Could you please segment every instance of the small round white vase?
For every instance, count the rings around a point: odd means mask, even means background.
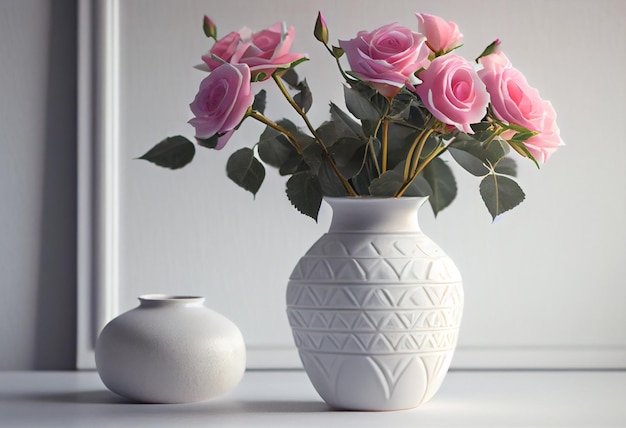
[[[108,323],[98,337],[95,350],[96,366],[101,379],[111,391],[135,401],[150,403],[178,403],[203,401],[225,394],[238,384],[245,370],[246,356],[244,341],[240,331],[234,323],[222,315],[204,306],[204,298],[189,296],[146,295],[139,297],[139,306],[122,314]]]
[[[298,262],[290,278],[287,291],[287,314],[303,365],[314,387],[327,403],[338,409],[384,411],[413,408],[429,400],[438,390],[450,365],[457,341],[463,306],[463,291],[460,273],[450,258],[419,229],[418,210],[426,198],[326,198],[333,211],[330,230],[319,239]]]

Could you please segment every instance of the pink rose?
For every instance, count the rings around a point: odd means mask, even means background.
[[[345,51],[352,73],[360,79],[370,84],[383,95],[390,98],[396,95],[406,83],[410,83],[416,71],[428,65],[428,49],[426,45],[424,36],[398,24],[394,23],[383,26],[371,32],[360,31],[354,39],[339,42],[340,47]]]
[[[559,129],[556,123],[556,114],[550,102],[542,100],[537,89],[530,87],[522,73],[515,68],[504,54],[499,51],[479,59],[484,68],[477,72],[485,84],[490,95],[492,108],[495,117],[509,124],[517,125],[539,133],[524,142],[525,146],[538,162],[544,163],[548,158],[562,143]]]
[[[199,91],[190,106],[195,117],[189,121],[196,131],[196,137],[203,139],[210,138],[217,134],[227,134],[220,138],[215,149],[220,149],[224,147],[232,131],[244,118],[248,108],[253,103],[253,95],[251,91],[250,70],[246,64],[222,64],[213,71],[201,82]]]
[[[202,60],[206,63],[210,70],[214,70],[225,62],[230,62],[231,58],[240,42],[241,42],[241,36],[239,32],[231,32],[217,41],[207,54],[202,56]],[[214,56],[224,60],[220,61],[213,58]]]
[[[544,101],[544,113],[543,127],[540,133],[523,142],[528,150],[538,162],[545,163],[551,154],[555,152],[559,146],[564,145],[560,137],[560,131],[556,123],[556,114],[553,107],[549,101]]]
[[[286,68],[293,63],[306,58],[305,54],[290,53],[289,51],[293,42],[295,35],[295,31],[293,27],[286,28],[285,24],[279,22],[267,29],[244,38],[230,59],[230,63],[244,63],[248,65],[252,74],[253,80],[265,80],[270,77],[275,70],[279,68]]]
[[[440,17],[423,13],[425,14],[416,14],[418,21],[418,31],[426,36],[426,43],[433,53],[440,55],[445,53],[459,46],[463,37],[458,28],[457,24],[453,22],[447,22]]]
[[[484,118],[489,99],[485,86],[474,69],[472,64],[463,58],[453,53],[449,53],[434,59],[428,69],[421,72],[419,76],[423,83],[416,86],[415,90],[428,110],[432,113],[435,118],[446,124],[451,125],[468,134],[473,134],[470,124],[479,122]]]
[[[484,68],[477,73],[485,84],[490,97],[492,108],[495,115],[499,120],[520,126],[533,131],[539,132],[543,129],[544,113],[544,103],[537,89],[530,87],[522,73],[512,66],[507,57],[501,52],[497,52],[480,58],[479,62]]]

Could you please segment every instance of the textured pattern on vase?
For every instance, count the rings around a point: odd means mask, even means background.
[[[328,403],[339,408],[385,410],[414,407],[431,398],[439,387],[449,367],[457,340],[462,313],[463,293],[460,274],[451,260],[423,233],[394,234],[329,233],[320,238],[300,261],[292,273],[287,292],[288,317],[302,361],[315,388]]]

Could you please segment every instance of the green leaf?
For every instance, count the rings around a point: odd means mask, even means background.
[[[299,91],[293,98],[294,102],[306,113],[310,109],[312,105],[313,99],[312,93],[305,78],[298,86]]]
[[[290,63],[289,64],[285,64],[279,68],[277,68],[275,72],[272,74],[276,74],[280,75],[286,71],[286,70],[290,70],[292,69],[301,63],[302,63],[309,60],[309,58],[307,57],[303,57]]]
[[[219,141],[219,139],[221,135],[219,134],[214,134],[214,135],[210,137],[205,139],[196,137],[196,139],[199,145],[203,147],[211,149],[215,149]]]
[[[287,83],[290,87],[295,88],[298,86],[299,81],[299,77],[297,73],[294,69],[289,69],[280,75],[281,79]]]
[[[531,159],[539,170],[540,166],[538,162],[530,152],[524,143],[511,140],[507,141],[511,147],[522,156]]]
[[[266,103],[267,96],[266,91],[263,89],[257,93],[254,98],[254,100],[251,109],[260,112],[258,113],[264,114]]]
[[[435,158],[425,167],[422,173],[429,185],[432,191],[429,200],[432,209],[435,216],[442,210],[451,204],[457,194],[457,188],[455,179],[453,174],[446,162],[439,158]]]
[[[335,58],[339,59],[340,57],[344,55],[345,51],[341,48],[333,45],[332,47],[332,51]]]
[[[489,172],[492,166],[497,164],[508,152],[508,147],[501,140],[494,140],[486,144],[481,143],[468,134],[459,133],[448,146],[448,150],[456,161],[466,170],[476,176],[483,176]]]
[[[324,160],[321,147],[317,144],[310,144],[304,149],[303,154],[304,161],[308,166],[310,171],[314,174],[318,174],[322,164]]]
[[[347,196],[347,192],[341,181],[337,176],[327,159],[323,158],[319,167],[317,175],[324,196]]]
[[[300,212],[312,218],[317,221],[319,211],[323,197],[321,187],[317,177],[309,172],[299,172],[292,175],[287,182],[286,191],[288,198],[294,207]]]
[[[267,73],[263,72],[264,71],[260,71],[258,72],[252,73],[251,78],[251,82],[253,83],[255,82],[259,82],[267,79],[268,77]]]
[[[409,108],[413,103],[416,99],[416,95],[412,92],[403,88],[404,89],[400,92],[393,98],[390,110],[388,115],[392,117],[407,119],[409,118],[410,110]]]
[[[168,137],[156,145],[142,156],[138,159],[146,160],[159,166],[174,169],[179,169],[191,162],[195,154],[195,145],[185,137],[178,135],[179,136]]]
[[[479,63],[479,60],[483,57],[487,56],[493,53],[497,50],[499,43],[500,45],[500,41],[501,40],[497,39],[496,40],[488,45],[479,56],[475,59],[476,63]]]
[[[387,197],[392,197],[397,193],[404,184],[404,177],[403,173],[405,163],[403,162],[396,167],[395,169],[386,171],[379,177],[372,180],[369,190],[372,196]],[[404,193],[404,196],[429,196],[432,192],[428,183],[421,174],[409,185],[409,186]]]
[[[534,136],[537,135],[537,132],[529,131],[525,131],[527,132],[518,132],[513,135],[511,139],[511,141],[518,143],[521,143]]]
[[[367,156],[364,163],[363,167],[359,173],[355,176],[349,179],[350,183],[356,192],[360,195],[369,195],[369,188],[370,184],[373,180],[379,176],[378,168],[377,167],[375,161],[371,156]],[[371,144],[376,144],[373,140]],[[367,148],[368,153],[369,152],[370,148]]]
[[[337,125],[343,134],[349,133],[351,137],[352,136],[365,138],[365,137],[362,131],[361,125],[354,120],[346,113],[333,103],[331,101],[330,108],[331,118],[338,123]]]
[[[482,177],[489,173],[489,168],[482,159],[476,156],[470,152],[450,146],[449,145],[448,150],[454,160],[463,168],[467,171],[476,176]]]
[[[252,149],[248,148],[241,148],[232,154],[228,160],[226,167],[228,177],[241,187],[255,195],[258,191],[265,178],[265,169],[261,162],[255,157]]]
[[[295,135],[299,133],[298,127],[291,121],[289,119],[283,118],[275,122],[277,123],[277,124],[283,128],[284,128],[290,132]]]
[[[487,143],[483,143],[482,146],[486,153],[486,157],[489,162],[494,165],[504,157],[509,152],[509,148],[505,141],[499,139],[495,139]]]
[[[480,182],[480,194],[492,217],[493,220],[499,215],[519,205],[525,198],[525,194],[516,182],[510,178],[495,174],[489,174]]]
[[[399,191],[403,184],[403,174],[395,170],[388,170],[380,176],[374,179],[369,186],[369,191],[372,196],[383,197],[392,197]]]
[[[359,91],[344,84],[344,94],[347,110],[360,120],[377,121],[381,116],[381,111],[367,98]]]
[[[274,129],[268,126],[261,135],[258,145],[258,151],[260,159],[264,162],[275,168],[280,168],[295,155],[298,156],[298,153],[285,136]]]
[[[364,164],[367,145],[367,143],[359,139],[350,137],[344,137],[335,142],[329,149],[332,157],[343,176],[349,178],[356,176],[361,170]]]
[[[513,176],[517,176],[517,165],[514,159],[509,157],[505,157],[499,161],[494,169],[495,173]]]
[[[316,132],[327,147],[333,144],[342,137],[346,136],[345,127],[336,120],[330,120],[322,123],[316,130]],[[350,132],[348,136],[352,136],[354,135]]]
[[[427,121],[427,116],[425,112],[425,108],[421,108],[417,106],[422,102],[419,101],[418,105],[411,105],[409,109],[408,116],[406,120],[409,124],[419,129],[423,129]]]
[[[306,113],[312,105],[313,99],[311,91],[306,80],[300,81],[297,73],[292,67],[280,75],[281,79],[285,81],[291,88],[299,91],[293,98],[294,102]]]
[[[484,121],[485,122],[480,122],[473,124],[470,125],[474,133],[479,133],[485,131],[486,131],[492,128],[492,124],[490,122]]]
[[[420,134],[420,130],[417,130],[411,127],[403,126],[392,122],[389,127],[388,132],[388,161],[389,169],[393,169],[395,165],[406,160],[410,148],[416,138]]]

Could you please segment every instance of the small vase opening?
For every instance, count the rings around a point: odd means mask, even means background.
[[[204,306],[205,298],[201,296],[183,295],[150,294],[147,294],[137,297],[140,302],[140,306],[144,307],[181,306]]]

